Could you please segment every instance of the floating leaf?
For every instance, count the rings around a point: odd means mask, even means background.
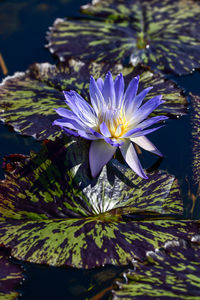
[[[6,78],[0,87],[0,118],[10,125],[16,130],[25,135],[30,135],[40,140],[47,139],[53,139],[61,134],[61,130],[56,126],[52,126],[52,122],[57,119],[57,115],[54,109],[60,107],[66,107],[61,90],[69,90],[73,89],[82,94],[84,98],[88,99],[89,83],[90,75],[94,75],[97,78],[102,75],[104,76],[108,70],[107,64],[94,64],[86,65],[80,62],[71,60],[67,66],[62,64],[57,67],[46,63],[33,65],[24,73],[16,73],[14,76]],[[158,114],[165,114],[172,116],[185,114],[186,110],[186,100],[179,89],[171,81],[167,81],[162,77],[154,74],[146,69],[140,67],[135,70],[131,68],[124,69],[120,66],[116,65],[112,72],[115,75],[122,71],[125,76],[126,85],[136,74],[141,74],[140,87],[140,91],[148,86],[155,86],[146,99],[162,93],[165,102],[157,111]]]
[[[128,284],[119,284],[120,288],[121,289],[113,291],[113,298],[116,299],[200,299],[200,282],[199,278],[200,268],[200,247],[198,243],[181,240],[177,241],[167,242],[164,247],[154,252],[147,252],[147,263],[143,264],[136,264],[136,269],[130,271],[127,276],[128,280]],[[192,239],[199,241],[199,236]]]
[[[93,60],[97,62],[105,61],[111,66],[117,63],[125,64],[128,62],[135,66],[139,63],[144,63],[148,65],[153,69],[157,71],[168,72],[176,74],[186,74],[190,72],[195,68],[200,67],[200,50],[199,46],[200,38],[200,28],[199,24],[200,6],[199,1],[187,0],[177,0],[179,1],[167,0],[162,1],[156,0],[107,0],[101,1],[93,1],[93,4],[86,5],[82,7],[82,11],[87,14],[91,14],[94,18],[69,20],[65,19],[56,19],[48,34],[47,38],[49,42],[48,46],[51,52],[57,55],[61,61],[74,57],[87,62]],[[102,17],[94,19],[95,17]]]
[[[192,111],[191,115],[192,135],[192,158],[193,176],[194,180],[196,183],[200,183],[200,97],[198,96],[191,95],[191,99]]]
[[[16,258],[38,263],[44,263],[52,265],[65,265],[79,267],[90,268],[107,264],[124,265],[134,258],[144,259],[146,251],[153,249],[165,241],[177,238],[185,238],[198,232],[198,223],[190,221],[154,220],[134,221],[123,221],[123,214],[147,212],[150,216],[155,213],[159,218],[159,213],[181,213],[182,209],[179,190],[175,178],[163,171],[159,171],[149,174],[149,179],[145,180],[137,176],[134,172],[115,161],[111,161],[107,168],[105,167],[98,179],[90,179],[88,160],[88,143],[81,140],[66,139],[49,142],[43,147],[38,155],[33,154],[29,160],[20,158],[19,162],[15,163],[11,173],[4,165],[7,171],[6,180],[0,183],[0,243],[12,249],[12,255]]]
[[[12,300],[16,299],[19,295],[18,293],[14,291],[16,289],[23,277],[22,275],[22,271],[21,267],[12,263],[8,260],[8,255],[4,248],[0,248],[0,300]]]

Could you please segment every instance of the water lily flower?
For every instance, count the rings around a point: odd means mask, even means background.
[[[140,147],[157,155],[162,156],[161,152],[149,140],[146,135],[158,129],[163,126],[148,129],[148,127],[168,118],[165,116],[157,116],[148,118],[149,114],[161,104],[163,103],[161,94],[152,98],[142,105],[143,100],[152,87],[148,87],[137,95],[139,80],[139,76],[134,77],[129,84],[125,92],[124,89],[124,80],[121,72],[114,81],[110,72],[108,72],[104,81],[100,77],[96,80],[91,76],[89,89],[91,105],[82,98],[76,91],[64,92],[65,102],[71,110],[62,108],[55,109],[57,113],[64,118],[55,120],[53,124],[58,125],[68,134],[81,137],[92,141],[90,146],[89,155],[89,161],[92,177],[96,177],[103,167],[113,156],[118,146],[126,162],[132,170],[144,179],[148,178],[143,169],[137,156],[134,143]]]

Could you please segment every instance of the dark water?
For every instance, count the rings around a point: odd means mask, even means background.
[[[10,75],[17,71],[24,71],[32,62],[43,62],[47,61],[52,63],[56,62],[48,51],[44,47],[46,42],[45,37],[48,28],[57,17],[73,16],[78,15],[80,5],[87,3],[87,0],[72,0],[42,1],[36,0],[22,1],[0,0],[0,50],[6,63]],[[98,291],[105,287],[102,281],[102,269],[91,271],[40,266],[29,264],[23,264],[25,271],[25,280],[22,286],[18,289],[21,294],[20,300],[38,300],[47,299],[52,300],[56,299],[60,300],[73,299],[86,299],[88,290],[92,284],[99,282]],[[190,217],[189,211],[190,205],[187,196],[188,189],[187,182],[187,178],[191,176],[191,144],[190,127],[189,122],[190,114],[178,120],[169,120],[164,128],[151,136],[151,140],[156,144],[161,152],[164,153],[166,158],[161,163],[160,168],[168,170],[172,174],[178,177],[182,190],[185,208],[185,216]],[[0,125],[0,165],[5,154],[18,153],[29,154],[30,149],[37,151],[40,147],[40,143],[29,137],[23,137],[12,131],[2,123]],[[188,95],[190,91],[195,94],[200,94],[200,72],[194,72],[194,74],[180,77],[174,76],[168,76],[179,84]],[[119,272],[119,269],[111,267],[105,269],[105,277],[111,278],[115,272]],[[144,166],[148,167],[150,157],[147,153],[143,160]],[[0,177],[3,178],[3,171],[0,169]],[[192,216],[198,217],[197,210]],[[0,69],[0,80],[3,76]],[[87,295],[91,296],[92,292]]]

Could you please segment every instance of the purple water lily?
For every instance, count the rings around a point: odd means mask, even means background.
[[[90,82],[90,93],[91,105],[86,102],[81,96],[74,91],[64,92],[66,103],[71,110],[60,108],[56,109],[57,114],[65,118],[55,120],[53,124],[58,125],[68,134],[81,137],[92,141],[90,146],[89,155],[89,160],[92,177],[96,177],[103,167],[113,156],[118,146],[127,163],[133,171],[143,178],[148,178],[143,169],[137,156],[133,143],[137,144],[138,146],[159,156],[162,156],[159,150],[147,139],[146,135],[162,127],[148,129],[146,128],[160,121],[167,119],[166,115],[147,118],[151,112],[163,103],[161,95],[154,97],[141,106],[143,100],[152,87],[148,87],[137,95],[139,80],[139,76],[133,78],[124,92],[124,82],[123,75],[119,74],[114,81],[110,72],[108,72],[104,81],[100,77],[96,82],[92,76]]]

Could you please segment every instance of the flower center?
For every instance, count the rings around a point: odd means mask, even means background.
[[[101,111],[101,112],[98,117],[99,121],[99,127],[102,122],[104,122],[105,123],[107,127],[111,134],[111,138],[118,138],[122,136],[125,132],[127,127],[127,124],[126,119],[122,111],[122,109],[116,108],[114,109],[106,109],[105,111]]]

